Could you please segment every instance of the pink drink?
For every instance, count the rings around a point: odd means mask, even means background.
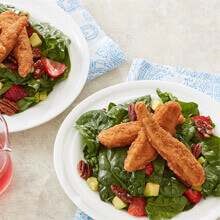
[[[9,153],[5,151],[1,151],[0,154],[0,194],[7,188],[11,180],[12,176],[12,164],[11,159]]]

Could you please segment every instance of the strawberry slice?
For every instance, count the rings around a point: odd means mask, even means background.
[[[146,200],[143,198],[136,196],[137,197],[133,197],[133,201],[132,202],[129,206],[128,209],[128,213],[131,215],[138,217],[147,216],[147,214],[145,212]]]
[[[16,102],[22,99],[27,96],[27,95],[26,91],[20,86],[18,85],[14,85],[3,94],[3,98],[13,102]]]
[[[41,61],[47,73],[47,74],[53,78],[55,78],[63,74],[66,69],[67,69],[66,65],[63,64],[44,57],[41,57]]]
[[[210,125],[211,125],[211,122],[209,118],[205,116],[194,116],[191,118],[195,121],[201,120],[205,122]],[[190,120],[189,117],[188,120]]]
[[[186,189],[186,192],[185,190],[184,195],[190,202],[194,203],[198,203],[200,200],[202,196],[201,192],[199,191],[188,189]]]
[[[145,170],[146,168],[145,174],[147,175],[151,175],[151,172],[152,174],[154,167],[153,169],[153,165],[154,164],[150,163],[148,165],[147,163]]]

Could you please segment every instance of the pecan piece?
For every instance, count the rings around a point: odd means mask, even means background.
[[[42,78],[40,77],[45,73],[45,69],[41,61],[42,60],[37,60],[39,61],[35,62],[33,68],[34,66],[34,72],[33,72],[35,80],[36,79]]]
[[[10,116],[14,114],[19,110],[19,106],[14,102],[12,102],[6,99],[0,99],[0,111],[1,113],[5,113],[6,115]]]
[[[132,203],[133,199],[133,197],[124,189],[120,187],[115,185],[111,185],[111,189],[116,196],[126,203]]]
[[[137,121],[137,118],[135,110],[135,106],[133,103],[129,105],[128,108],[128,113],[130,121]]]
[[[213,127],[206,122],[199,119],[199,120],[196,121],[195,124],[197,131],[205,138],[210,138],[211,135],[214,135],[214,131]]]
[[[89,163],[85,163],[82,159],[81,162],[80,160],[77,166],[77,169],[79,174],[81,178],[85,179],[89,179],[87,178],[91,177],[92,171],[92,169]]]
[[[202,145],[200,144],[193,144],[190,146],[192,154],[194,155],[196,159],[198,158],[202,151]]]
[[[38,48],[32,48],[33,58],[40,58],[42,55],[41,50]]]
[[[7,58],[7,60],[11,62],[12,64],[17,65],[18,64],[16,58],[10,53]]]

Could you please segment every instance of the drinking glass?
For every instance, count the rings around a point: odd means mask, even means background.
[[[12,176],[12,163],[9,152],[11,152],[11,146],[8,133],[8,129],[7,124],[3,116],[0,113],[0,194],[3,193],[10,183]]]

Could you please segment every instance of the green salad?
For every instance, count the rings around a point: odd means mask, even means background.
[[[146,95],[130,101],[117,105],[113,103],[109,104],[108,109],[94,110],[84,113],[76,122],[74,126],[81,134],[86,145],[83,150],[85,162],[88,171],[91,166],[92,172],[86,172],[90,175],[84,176],[80,175],[82,178],[87,179],[88,186],[94,191],[98,191],[102,201],[107,202],[112,202],[116,209],[127,209],[129,214],[136,216],[147,216],[151,219],[170,219],[179,213],[192,209],[201,199],[210,196],[220,197],[220,138],[212,134],[209,138],[200,135],[195,124],[197,120],[202,120],[214,129],[215,126],[210,117],[201,116],[199,111],[198,104],[191,102],[184,102],[179,100],[169,92],[163,92],[157,89],[157,94],[162,101],[156,100],[157,105],[152,105],[156,101],[151,99],[151,95]],[[178,178],[168,167],[166,161],[160,155],[152,162],[146,165],[146,169],[139,170],[132,172],[127,172],[124,168],[124,163],[130,146],[110,148],[101,145],[98,139],[98,134],[102,131],[122,123],[130,122],[128,111],[129,105],[138,103],[140,101],[145,103],[152,115],[154,114],[154,110],[169,101],[176,101],[181,105],[184,118],[184,123],[177,125],[175,138],[181,142],[191,151],[193,151],[192,146],[201,145],[201,152],[197,153],[197,159],[204,169],[206,178],[205,181],[201,187],[190,187]],[[82,165],[82,161],[78,168],[78,172]]]
[[[6,104],[1,100],[8,100],[17,104],[18,113],[27,109],[46,99],[48,95],[53,89],[56,84],[68,78],[71,66],[68,48],[71,42],[69,38],[58,29],[48,23],[38,21],[32,18],[28,11],[27,14],[30,25],[26,28],[33,52],[33,67],[29,74],[25,77],[21,77],[18,73],[18,64],[14,57],[12,51],[8,56],[0,65],[0,98],[1,104]],[[0,4],[0,14],[7,11],[12,11],[19,15],[23,14],[24,12],[18,10],[12,6]],[[3,107],[1,111],[6,114],[8,113],[5,112]]]

